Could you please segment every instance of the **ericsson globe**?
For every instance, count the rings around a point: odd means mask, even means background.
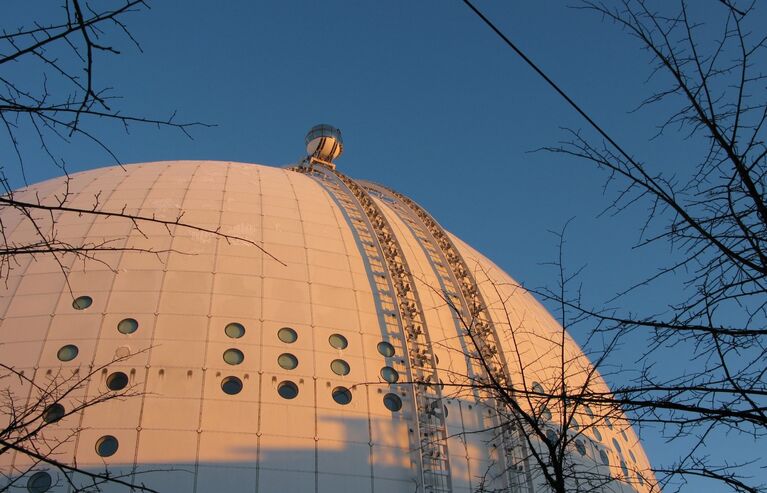
[[[555,444],[564,444],[566,470],[572,491],[647,492],[657,487],[638,439],[620,411],[562,395],[563,380],[569,390],[608,392],[602,378],[553,317],[506,273],[449,232],[413,200],[383,186],[345,176],[331,163],[341,152],[340,131],[319,125],[308,140],[309,157],[288,170],[253,164],[204,161],[157,162],[97,169],[43,182],[15,192],[13,199],[29,207],[5,207],[0,217],[7,242],[20,250],[2,265],[0,351],[5,428],[25,410],[25,426],[2,437],[7,449],[0,456],[1,479],[12,491],[61,492],[74,490],[129,491],[139,485],[158,492],[399,492],[550,491],[541,461]]]

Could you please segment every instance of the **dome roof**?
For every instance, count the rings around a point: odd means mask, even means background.
[[[518,447],[512,432],[498,433],[496,410],[486,393],[468,385],[487,377],[471,355],[488,350],[501,378],[542,394],[550,393],[560,378],[556,346],[562,328],[538,302],[492,262],[446,231],[412,201],[388,189],[321,169],[283,169],[251,164],[202,161],[177,161],[102,168],[40,183],[15,193],[15,199],[55,203],[67,194],[68,207],[102,211],[117,211],[185,223],[257,243],[274,259],[250,242],[228,239],[196,229],[69,212],[39,214],[38,227],[12,209],[3,211],[1,218],[10,244],[28,244],[53,230],[60,243],[100,247],[88,254],[16,255],[0,297],[0,360],[42,387],[70,383],[87,374],[84,384],[59,400],[67,415],[44,431],[55,441],[57,460],[125,477],[160,491],[362,491],[411,492],[421,483],[435,491],[475,492],[481,482],[492,491],[516,480],[528,491],[545,491],[529,459],[502,470]],[[583,429],[572,456],[614,477],[613,491],[643,491],[636,474],[650,467],[635,434],[620,417],[606,422],[589,411],[576,417]],[[53,477],[53,491],[63,491],[61,474],[19,453],[0,465],[11,476],[46,471]],[[580,386],[591,367],[575,343],[567,338],[568,382]],[[471,346],[465,328],[473,323],[488,325],[485,345]],[[73,413],[80,402],[112,392],[122,394]],[[30,383],[13,381],[15,396],[35,395]],[[550,410],[541,409],[542,419],[557,420]],[[590,386],[607,390],[598,375]],[[471,311],[474,298],[484,304]]]

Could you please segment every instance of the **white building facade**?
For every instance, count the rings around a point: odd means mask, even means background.
[[[106,211],[195,225],[191,228],[105,215],[36,211],[36,223],[14,210],[3,211],[2,220],[10,244],[31,245],[51,229],[61,243],[95,247],[85,258],[66,253],[15,256],[0,297],[0,362],[24,377],[0,380],[17,407],[28,407],[55,382],[40,419],[47,448],[40,451],[58,461],[164,492],[400,492],[549,491],[519,426],[504,426],[491,392],[476,388],[493,375],[508,387],[532,389],[533,395],[519,401],[557,431],[557,406],[546,397],[561,379],[560,352],[573,364],[565,370],[574,386],[581,385],[590,365],[574,342],[557,345],[562,328],[531,295],[486,258],[447,232],[412,201],[379,185],[348,179],[327,162],[311,158],[294,170],[240,163],[200,161],[159,162],[98,169],[40,183],[14,194],[15,200],[53,205],[66,196],[67,208]],[[604,480],[601,491],[652,491],[653,478],[638,439],[626,422],[581,405],[570,428],[572,462]],[[10,491],[70,491],[94,479],[63,470],[16,450],[0,454],[0,470]],[[102,483],[102,491],[130,491],[123,483]],[[119,396],[79,409],[83,402],[112,394]],[[69,393],[59,392],[85,375],[91,375]],[[571,490],[589,489],[574,476]],[[597,374],[589,385],[607,389]],[[486,353],[487,368],[477,357]]]

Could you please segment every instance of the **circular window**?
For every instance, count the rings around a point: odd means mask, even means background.
[[[79,350],[77,346],[70,344],[63,346],[58,350],[57,355],[58,359],[65,362],[70,361],[76,358],[79,354]]]
[[[340,350],[344,349],[348,346],[348,342],[346,338],[339,334],[332,334],[328,339],[330,346],[336,349]]]
[[[130,334],[135,332],[138,328],[138,323],[135,319],[131,318],[127,318],[122,320],[118,323],[117,328],[118,332],[125,334]]]
[[[129,381],[128,377],[125,373],[121,372],[114,372],[107,377],[106,384],[109,389],[114,391],[124,389],[128,385]]]
[[[386,408],[391,411],[395,412],[399,411],[402,407],[402,402],[399,396],[393,393],[389,393],[384,396],[383,401]]]
[[[598,428],[595,427],[591,429],[594,436],[598,441],[602,441],[602,436]]]
[[[52,478],[48,472],[42,471],[38,471],[31,476],[28,480],[26,485],[27,489],[30,493],[43,493],[48,492],[52,485]]]
[[[395,355],[395,350],[393,346],[388,342],[382,341],[377,344],[377,349],[380,354],[386,357],[391,357]]]
[[[587,415],[591,418],[595,417],[594,416],[593,410],[587,405],[584,405],[584,410]]]
[[[227,336],[231,338],[241,338],[245,333],[245,328],[241,323],[233,322],[226,325],[224,331]]]
[[[599,451],[599,455],[601,460],[604,465],[609,465],[609,458],[605,450],[601,449]]]
[[[63,418],[66,413],[65,409],[62,405],[58,403],[54,403],[45,409],[42,415],[43,420],[47,423],[53,423],[58,421]]]
[[[346,405],[350,403],[352,399],[352,395],[350,390],[344,387],[336,387],[332,392],[332,397],[335,402],[342,405]]]
[[[615,437],[614,439],[613,437],[612,442],[618,454],[622,454],[622,451],[619,443]]]
[[[391,383],[395,383],[399,380],[399,375],[397,371],[393,368],[388,366],[384,366],[380,371],[381,376],[386,382]]]
[[[331,362],[330,367],[333,372],[334,373],[341,376],[347,375],[350,371],[349,365],[345,360],[336,359]]]
[[[620,466],[622,471],[625,478],[628,478],[628,473],[627,463],[626,465],[625,461],[621,460],[620,462]]]
[[[128,357],[131,355],[131,351],[130,347],[126,346],[120,346],[122,347],[118,347],[115,351],[115,358],[118,359],[123,359]]]
[[[541,384],[537,382],[533,382],[532,387],[532,392],[538,394],[543,394],[544,390]]]
[[[239,349],[231,348],[224,351],[223,355],[223,359],[227,364],[232,365],[237,365],[241,364],[244,360],[244,355]]]
[[[280,367],[284,369],[289,370],[295,369],[298,365],[298,361],[296,357],[292,354],[288,353],[282,353],[278,358],[278,363]]]
[[[298,396],[299,391],[298,387],[294,382],[290,381],[283,381],[278,385],[277,390],[279,395],[285,399],[293,399]]]
[[[93,299],[88,296],[80,296],[73,300],[72,307],[77,310],[82,310],[86,309],[92,305]]]
[[[551,429],[547,429],[545,434],[548,441],[551,445],[555,444],[557,441],[557,434]]]
[[[117,439],[113,436],[109,435],[105,435],[98,439],[96,443],[96,451],[98,455],[104,457],[108,457],[114,455],[118,449],[119,443]]]
[[[291,328],[287,327],[282,327],[278,332],[278,336],[279,340],[285,343],[293,343],[297,340],[298,336],[295,330]]]
[[[586,449],[584,444],[582,440],[576,439],[574,442],[576,449],[581,456],[585,456],[586,454]]]
[[[223,379],[221,385],[223,392],[229,395],[234,395],[240,393],[243,387],[242,381],[238,378],[234,376],[228,376]]]

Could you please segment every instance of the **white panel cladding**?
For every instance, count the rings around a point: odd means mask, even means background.
[[[140,472],[134,479],[162,491],[413,491],[415,478],[409,451],[413,418],[404,385],[386,383],[381,376],[383,366],[394,368],[402,378],[407,370],[401,340],[384,334],[384,315],[370,285],[376,281],[341,210],[318,183],[297,172],[249,164],[196,161],[151,163],[72,174],[73,206],[92,207],[97,193],[102,208],[182,221],[259,242],[285,266],[251,245],[172,225],[172,237],[162,225],[141,223],[139,232],[127,221],[65,214],[58,226],[67,238],[103,241],[156,252],[123,251],[98,254],[108,265],[64,258],[74,296],[89,295],[94,303],[85,310],[75,310],[58,264],[46,258],[21,259],[0,291],[0,360],[41,382],[98,369],[87,384],[64,404],[70,406],[79,398],[103,394],[110,374],[120,371],[127,375],[129,396],[100,404],[49,427],[51,435],[81,428],[78,436],[60,447],[61,458],[96,469]],[[380,201],[422,286],[418,286],[441,371],[459,373],[464,362],[455,319],[433,287],[438,281],[420,245],[406,225]],[[488,425],[487,408],[467,395],[456,394],[446,402],[454,491],[471,491],[495,458],[487,447],[488,435],[475,432]],[[532,297],[514,294],[514,316],[535,320],[542,330],[556,330],[556,324]],[[37,185],[17,196],[30,196],[35,189],[44,202],[65,190],[62,178]],[[495,282],[514,282],[460,241],[460,250],[484,268]],[[18,241],[35,236],[28,224],[14,216],[2,217]],[[96,455],[96,442],[107,434],[119,440],[118,452],[107,458]],[[392,413],[382,402],[389,391],[402,397],[402,409]],[[57,351],[72,343],[79,351],[72,361],[60,361]],[[291,400],[279,395],[282,382],[293,382],[299,393]],[[277,359],[287,352],[299,362],[293,370],[281,367]],[[396,348],[392,357],[381,356],[376,345],[386,339]],[[221,386],[226,379],[242,384],[241,392],[229,396]],[[129,317],[139,325],[131,334],[118,331],[118,324]],[[340,388],[347,388],[352,401],[342,406],[332,396]],[[343,350],[330,346],[329,337],[340,333],[349,343]],[[237,339],[224,331],[230,323],[241,323],[245,333]],[[287,326],[298,335],[294,342],[281,341],[277,332]],[[230,348],[239,350],[244,358],[235,365],[223,357]],[[342,360],[350,367],[347,375],[334,373],[333,360]],[[602,448],[621,433],[605,429]],[[637,444],[632,449],[639,460],[646,460]],[[532,341],[526,341],[534,355],[540,355]],[[637,441],[629,429],[629,442]]]

